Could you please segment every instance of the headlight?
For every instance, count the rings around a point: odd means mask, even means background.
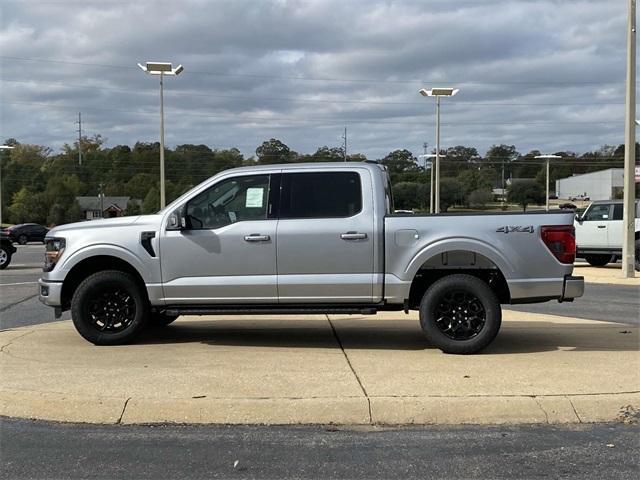
[[[45,238],[45,255],[43,271],[48,272],[52,271],[62,255],[64,251],[66,243],[64,238]]]

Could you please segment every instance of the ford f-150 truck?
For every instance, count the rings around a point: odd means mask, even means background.
[[[95,345],[120,344],[132,341],[148,324],[166,325],[181,315],[322,313],[371,314],[381,310],[419,310],[420,324],[430,343],[448,353],[474,353],[487,346],[497,335],[501,322],[501,304],[572,300],[583,294],[583,278],[572,276],[575,246],[573,213],[453,214],[423,215],[395,214],[387,170],[374,162],[271,165],[225,170],[186,193],[157,214],[78,223],[55,228],[47,234],[44,273],[39,282],[39,300],[55,308],[57,315],[70,308],[77,332]]]

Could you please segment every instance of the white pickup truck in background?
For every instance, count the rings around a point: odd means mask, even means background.
[[[602,200],[592,202],[582,215],[576,215],[575,226],[577,249],[577,258],[584,258],[591,266],[602,266],[615,261],[622,256],[623,232],[623,200]],[[635,219],[635,256],[636,260],[635,269],[640,271],[640,202],[636,200]]]

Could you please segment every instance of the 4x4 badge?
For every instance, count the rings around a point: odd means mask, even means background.
[[[506,226],[500,227],[495,231],[498,232],[505,233],[505,234],[514,232],[521,233],[534,233],[534,227],[530,225],[531,226]]]

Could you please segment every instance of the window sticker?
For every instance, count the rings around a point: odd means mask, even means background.
[[[264,188],[248,188],[246,192],[246,201],[245,208],[260,208],[263,206]]]

